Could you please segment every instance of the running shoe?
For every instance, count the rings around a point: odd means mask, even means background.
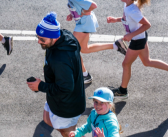
[[[4,48],[7,50],[7,55],[10,55],[13,49],[13,37],[6,37],[5,35],[4,39],[5,37],[5,43],[3,43]]]
[[[126,43],[124,43],[126,42],[121,39],[120,39],[116,41],[115,40],[115,44],[118,48],[118,51],[123,54],[126,55],[126,54],[128,47]]]
[[[130,96],[129,95],[128,93],[125,94],[121,93],[120,89],[118,88],[114,88],[112,89],[111,87],[110,89],[113,93],[114,94],[114,98],[126,99]]]
[[[83,76],[84,80],[84,84],[87,84],[92,82],[93,78],[88,72],[88,75],[87,76]]]

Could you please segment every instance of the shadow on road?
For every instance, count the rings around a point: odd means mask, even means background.
[[[85,89],[89,87],[92,83],[87,83],[89,84],[84,84],[84,87]]]
[[[6,64],[3,64],[0,69],[0,76],[2,74],[6,67]]]
[[[135,135],[126,136],[129,137],[164,137],[164,136],[168,129],[168,119],[166,120],[159,125],[158,127],[152,130],[140,133],[134,134]]]
[[[126,104],[126,102],[124,101],[119,102],[115,103],[115,110],[116,108],[115,112],[116,110],[116,115],[118,115],[124,107]]]
[[[41,121],[37,126],[34,133],[33,137],[52,137],[51,134],[54,129],[46,124],[44,121]]]

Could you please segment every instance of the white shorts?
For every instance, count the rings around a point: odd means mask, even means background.
[[[71,118],[66,118],[60,117],[52,113],[49,107],[47,102],[46,101],[44,108],[45,111],[49,112],[49,117],[51,122],[54,129],[63,129],[68,128],[77,124],[78,120],[81,115]]]

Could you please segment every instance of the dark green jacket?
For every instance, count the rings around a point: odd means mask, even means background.
[[[80,51],[80,46],[77,40],[70,31],[66,30],[62,29],[64,30],[61,30],[61,36],[55,44],[46,50],[46,59],[44,68],[44,72],[45,82],[41,81],[38,87],[39,91],[45,92],[46,94],[47,101],[51,111],[55,114],[61,117],[69,118],[77,116],[84,112],[85,110],[86,103],[85,98],[85,94],[83,77],[81,64]]]

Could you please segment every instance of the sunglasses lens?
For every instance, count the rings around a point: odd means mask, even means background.
[[[41,38],[39,38],[36,34],[37,39],[44,43],[45,43],[45,40]]]

